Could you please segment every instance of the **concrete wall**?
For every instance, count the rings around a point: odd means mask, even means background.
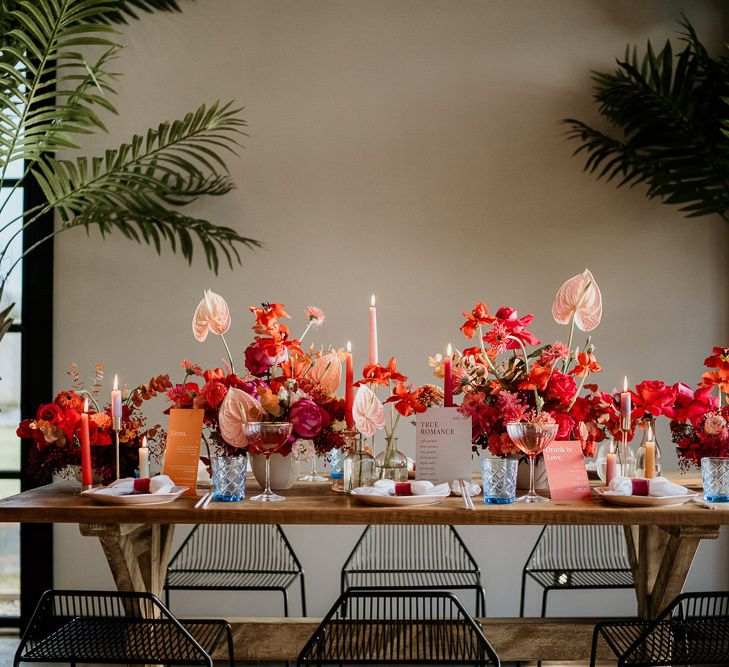
[[[599,123],[591,99],[590,69],[609,69],[628,43],[661,42],[676,32],[679,13],[687,12],[707,44],[718,51],[726,37],[726,10],[719,1],[480,1],[197,1],[179,15],[154,15],[123,29],[129,46],[118,61],[120,117],[109,119],[110,135],[88,138],[91,154],[208,100],[234,98],[244,107],[251,137],[230,168],[238,189],[224,198],[200,202],[191,211],[265,242],[264,250],[244,254],[244,266],[213,277],[199,260],[192,268],[166,250],[161,257],[116,235],[104,241],[77,232],[59,237],[56,248],[55,382],[65,386],[65,366],[74,359],[89,370],[97,359],[130,383],[178,367],[183,357],[214,365],[224,352],[216,339],[200,345],[190,337],[189,319],[204,287],[226,296],[235,317],[230,339],[239,354],[250,332],[247,306],[263,300],[284,302],[300,322],[305,306],[317,304],[329,315],[318,341],[340,345],[351,338],[358,366],[366,360],[368,295],[378,295],[381,357],[397,354],[400,367],[418,383],[430,379],[426,359],[449,341],[461,346],[461,311],[484,299],[492,307],[508,304],[536,315],[534,330],[547,342],[566,335],[548,314],[554,294],[563,280],[589,266],[603,290],[605,314],[593,341],[605,370],[600,382],[607,390],[620,384],[623,377],[697,381],[706,351],[727,338],[728,226],[717,218],[687,220],[671,208],[647,200],[642,189],[620,191],[583,173],[558,121],[570,115]],[[520,570],[539,529],[487,527],[462,531],[485,571],[490,614],[516,613]],[[323,613],[336,593],[338,568],[360,529],[299,527],[288,531],[310,577],[311,613]],[[55,529],[57,586],[112,586],[99,547],[69,526]],[[178,597],[177,609],[250,614],[278,613],[279,599],[247,596]],[[555,596],[553,612],[621,614],[633,611],[631,592]],[[703,545],[688,586],[695,589],[727,588],[727,540]],[[675,463],[665,425],[659,433],[669,467]],[[412,454],[413,436],[406,428],[399,434],[403,449]]]

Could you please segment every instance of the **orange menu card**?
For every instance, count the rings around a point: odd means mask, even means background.
[[[554,441],[544,451],[544,459],[547,471],[551,498],[555,500],[590,498],[590,487],[581,443],[577,441]]]
[[[196,495],[196,486],[199,461],[204,410],[200,409],[171,409],[169,416],[163,473],[171,478],[177,486],[187,486],[188,490],[183,495]]]

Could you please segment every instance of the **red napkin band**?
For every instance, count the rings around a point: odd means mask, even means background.
[[[133,492],[136,494],[150,494],[150,488],[151,478],[138,478],[134,479]]]
[[[412,490],[410,482],[405,482],[401,483],[395,483],[395,496],[412,496]]]
[[[632,495],[637,496],[649,496],[649,480],[645,478],[631,478],[632,486]]]

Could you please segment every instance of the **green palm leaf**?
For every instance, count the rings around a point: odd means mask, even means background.
[[[715,60],[710,57],[689,22],[684,19],[683,50],[675,56],[669,40],[658,53],[648,42],[644,55],[639,59],[637,49],[629,50],[612,73],[594,72],[595,100],[599,111],[613,129],[611,133],[602,132],[577,119],[564,119],[570,127],[566,136],[581,143],[574,153],[587,155],[584,170],[601,178],[616,182],[617,186],[647,184],[647,196],[678,207],[690,217],[717,214],[729,220],[729,144],[722,132],[726,108],[721,98],[729,93],[729,60],[725,57]]]

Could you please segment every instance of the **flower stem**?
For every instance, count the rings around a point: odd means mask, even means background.
[[[230,362],[231,370],[232,373],[235,374],[235,370],[231,352],[223,334],[220,335],[220,336],[223,343],[225,347]]]

